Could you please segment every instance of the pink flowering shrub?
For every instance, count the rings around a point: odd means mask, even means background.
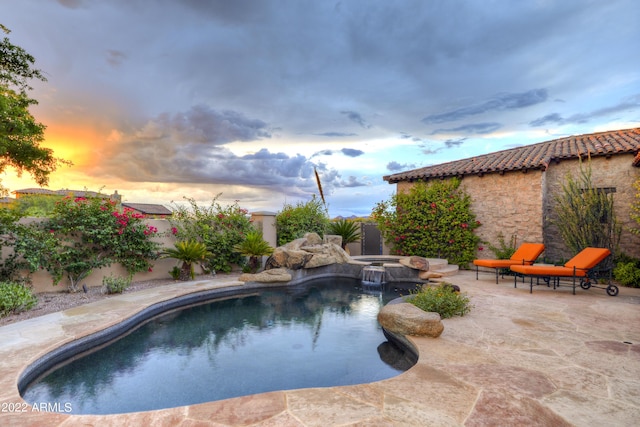
[[[152,268],[150,261],[158,257],[159,244],[151,240],[158,230],[143,223],[144,216],[129,209],[119,212],[116,207],[115,202],[99,198],[66,197],[57,203],[51,216],[39,225],[30,236],[22,241],[16,248],[30,265],[32,270],[44,267],[52,276],[56,284],[66,275],[70,282],[70,289],[76,291],[81,281],[95,269],[118,263],[124,266],[130,275]]]
[[[460,181],[456,178],[443,181],[437,181],[427,184],[421,182],[414,184],[407,193],[397,193],[388,201],[379,202],[374,208],[371,216],[378,226],[385,240],[395,254],[443,258],[464,268],[474,259],[480,238],[473,231],[481,225],[471,210],[471,197],[459,188]]]

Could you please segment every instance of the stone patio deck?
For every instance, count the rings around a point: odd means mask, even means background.
[[[17,390],[18,377],[29,364],[60,345],[112,325],[154,303],[187,293],[220,287],[241,286],[234,276],[222,276],[214,280],[182,283],[114,297],[92,304],[0,327],[0,426],[68,426],[85,425],[108,426],[138,425],[161,426],[549,426],[636,426],[640,424],[640,289],[621,288],[619,296],[610,298],[602,289],[578,290],[575,296],[567,286],[557,290],[536,286],[531,295],[524,285],[514,290],[512,278],[504,277],[497,286],[494,274],[484,274],[476,281],[474,272],[467,271],[446,278],[471,296],[474,309],[465,317],[444,320],[445,330],[439,338],[411,338],[421,354],[417,365],[397,377],[374,383],[360,385],[275,392],[164,410],[105,416],[34,412],[20,397]]]

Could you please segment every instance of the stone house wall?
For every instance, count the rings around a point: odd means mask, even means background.
[[[622,229],[620,244],[620,252],[640,259],[640,236],[633,234],[629,230],[640,226],[630,218],[632,202],[634,203],[637,191],[632,185],[640,176],[640,168],[631,166],[634,158],[634,154],[619,154],[609,158],[601,157],[595,157],[591,159],[591,174],[592,184],[597,188],[615,188],[615,193],[612,193],[616,218]],[[546,190],[543,228],[544,232],[545,254],[548,258],[558,260],[569,258],[573,255],[559,237],[559,232],[552,222],[556,216],[554,210],[555,201],[553,196],[562,194],[562,185],[566,180],[569,173],[575,179],[579,179],[580,161],[577,159],[551,164],[546,173]],[[588,168],[588,160],[582,160],[583,167]]]
[[[550,164],[546,171],[535,170],[526,172],[520,171],[464,176],[460,186],[472,197],[472,207],[477,219],[483,224],[476,231],[484,243],[498,246],[500,233],[507,243],[515,235],[516,246],[523,242],[543,242],[546,248],[543,256],[546,260],[555,261],[571,258],[573,255],[564,244],[556,228],[551,223],[554,216],[553,208],[555,196],[562,193],[562,184],[569,172],[578,174],[580,165],[579,159],[573,159]],[[621,154],[608,157],[596,157],[591,160],[592,170],[592,182],[597,187],[615,187],[614,206],[617,219],[622,227],[620,251],[640,259],[640,236],[633,234],[628,230],[632,227],[638,228],[638,224],[630,218],[631,205],[635,199],[636,191],[632,184],[636,179],[640,178],[640,168],[632,167],[633,155]],[[491,258],[495,255],[484,244],[477,254],[478,258]],[[407,191],[413,184],[405,181],[397,183],[397,191]]]
[[[461,182],[461,188],[471,196],[472,202],[471,207],[482,226],[476,229],[476,233],[482,241],[477,253],[478,258],[492,258],[496,256],[488,249],[487,244],[498,247],[501,235],[507,244],[513,236],[517,245],[523,242],[542,242],[542,211],[543,201],[542,194],[543,172],[539,171],[530,171],[526,173],[518,171],[502,174],[487,174],[482,176],[472,175],[464,176]],[[406,191],[414,184],[406,182],[398,182],[397,192]]]

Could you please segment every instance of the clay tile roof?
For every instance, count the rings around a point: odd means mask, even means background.
[[[617,154],[636,154],[633,165],[640,167],[640,127],[631,129],[611,131],[567,137],[487,154],[384,176],[383,179],[391,183],[468,175],[479,175],[491,173],[503,173],[509,171],[540,169],[545,171],[551,162],[588,156],[609,156]]]
[[[162,205],[156,204],[134,203],[122,203],[122,207],[127,207],[135,210],[141,213],[149,215],[172,215],[172,211]]]

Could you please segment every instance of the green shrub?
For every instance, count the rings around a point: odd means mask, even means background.
[[[437,286],[424,286],[420,289],[416,291],[411,291],[411,294],[407,301],[427,312],[435,312],[440,314],[441,318],[449,318],[455,316],[463,316],[471,310],[470,300],[466,295],[456,292],[451,284],[444,282]]]
[[[104,293],[110,294],[121,293],[129,287],[131,283],[131,279],[128,277],[124,277],[109,275],[111,276],[105,276],[102,281]]]
[[[459,188],[461,180],[454,178],[447,180],[427,183],[417,181],[408,192],[398,192],[392,196],[391,200],[378,203],[374,208],[372,216],[387,244],[391,246],[392,253],[399,255],[443,258],[464,268],[476,258],[476,252],[480,239],[474,232],[480,225],[471,209],[471,200],[469,195]]]
[[[169,272],[169,273],[174,280],[180,280],[181,274],[181,270],[178,266],[174,266]]]
[[[616,259],[616,265],[613,271],[614,279],[624,286],[635,287],[640,287],[640,260],[627,256],[622,255]]]
[[[8,282],[0,282],[0,317],[3,317],[11,313],[16,313],[27,310],[33,307],[37,304],[37,298],[35,297],[30,289],[21,284]]]
[[[206,247],[207,254],[201,265],[207,270],[213,272],[231,272],[233,264],[242,265],[246,262],[244,257],[234,250],[234,246],[243,241],[247,233],[253,229],[247,210],[239,207],[237,203],[227,206],[223,206],[217,203],[219,193],[212,201],[209,206],[199,206],[194,199],[185,197],[190,206],[174,205],[173,214],[169,221],[173,227],[173,231],[179,241],[191,240],[203,243]]]
[[[325,209],[321,201],[314,195],[312,199],[305,203],[300,202],[295,206],[285,204],[282,211],[276,215],[277,245],[281,246],[296,239],[303,237],[307,233],[314,232],[322,237],[326,232],[329,222]]]

